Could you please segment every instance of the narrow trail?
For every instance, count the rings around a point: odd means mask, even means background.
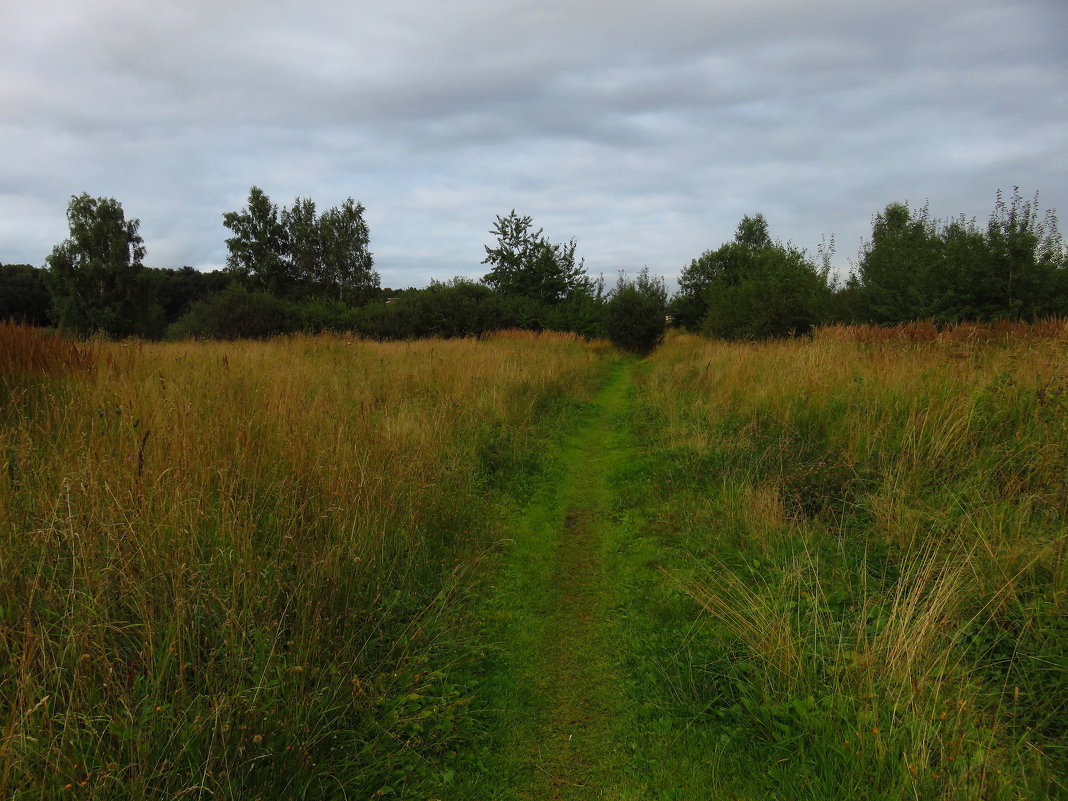
[[[624,418],[633,362],[620,365],[605,383],[588,414],[560,444],[551,471],[534,486],[528,504],[515,519],[505,570],[495,592],[487,625],[487,636],[496,641],[500,662],[487,679],[486,688],[498,716],[499,740],[488,751],[478,776],[467,777],[458,797],[513,799],[623,799],[643,796],[625,769],[624,744],[630,731],[626,682],[622,678],[618,610],[621,586],[613,566],[618,549],[610,474],[626,455]]]

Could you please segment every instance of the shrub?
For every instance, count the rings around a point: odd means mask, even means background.
[[[635,352],[644,353],[652,351],[663,339],[666,329],[667,290],[663,278],[651,276],[647,267],[642,269],[637,278],[631,281],[623,272],[605,308],[605,327],[607,335],[616,346]]]
[[[187,313],[168,329],[171,338],[205,338],[231,340],[243,338],[262,338],[277,334],[293,332],[301,327],[301,313],[296,305],[265,292],[253,292],[234,282],[220,293],[195,303]]]

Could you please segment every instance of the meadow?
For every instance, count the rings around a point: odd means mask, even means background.
[[[449,666],[473,647],[461,622],[463,600],[478,583],[479,566],[498,538],[492,506],[493,487],[524,467],[538,430],[587,395],[604,371],[604,346],[565,335],[503,334],[489,339],[380,344],[325,337],[222,344],[73,343],[14,325],[0,328],[0,705],[0,797],[13,799],[102,798],[270,798],[365,797],[414,773],[431,786],[447,768],[467,699],[448,677]]]
[[[0,796],[14,799],[293,799],[417,798],[1045,799],[1067,796],[1068,672],[1068,324],[821,328],[807,338],[756,343],[722,342],[676,333],[643,360],[570,334],[507,333],[475,339],[378,343],[328,336],[221,343],[74,342],[16,325],[0,328]]]
[[[660,570],[667,585],[656,620],[657,632],[669,625],[674,635],[648,638],[636,663],[655,661],[663,668],[646,682],[656,716],[676,721],[691,764],[714,752],[704,777],[744,798],[1052,798],[1065,796],[1068,670],[1065,550],[1068,542],[1068,325],[959,326],[941,332],[929,325],[821,328],[811,339],[743,345],[676,336],[649,359],[636,384],[633,424],[643,437],[646,458],[626,477],[662,549]]]

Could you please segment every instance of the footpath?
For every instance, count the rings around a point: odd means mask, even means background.
[[[628,774],[626,744],[632,733],[632,706],[622,668],[624,634],[619,617],[623,576],[644,558],[625,545],[626,527],[615,515],[610,476],[627,457],[626,410],[632,361],[616,368],[581,421],[560,443],[547,474],[538,478],[527,504],[509,524],[506,564],[487,607],[486,640],[497,656],[482,689],[493,710],[496,729],[478,767],[457,782],[455,799],[623,799],[648,797],[638,779]]]

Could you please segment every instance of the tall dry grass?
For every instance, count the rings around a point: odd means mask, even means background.
[[[0,381],[10,384],[29,374],[52,374],[88,369],[94,362],[94,346],[90,343],[80,343],[64,338],[57,333],[8,321],[0,321]]]
[[[526,459],[537,426],[585,396],[604,370],[599,345],[549,336],[378,344],[327,337],[236,343],[96,344],[89,350],[54,339],[47,343],[80,368],[20,408],[7,408],[0,434],[0,798],[332,798],[339,786],[354,798],[444,771],[466,699],[448,671],[457,654],[454,603],[472,590],[471,565],[495,538],[487,491],[495,476]],[[38,340],[2,329],[13,349]],[[8,370],[3,379],[17,389],[21,374]],[[45,364],[34,349],[24,359]]]
[[[642,379],[639,419],[656,437],[652,451],[665,482],[676,488],[662,516],[665,534],[696,558],[671,573],[706,612],[725,656],[707,669],[728,678],[721,697],[702,699],[730,731],[766,732],[771,747],[808,765],[798,785],[881,798],[1043,798],[1065,792],[1068,654],[1065,551],[1068,535],[1068,326],[1057,320],[1036,325],[822,329],[809,340],[732,344],[676,335],[653,357]]]

